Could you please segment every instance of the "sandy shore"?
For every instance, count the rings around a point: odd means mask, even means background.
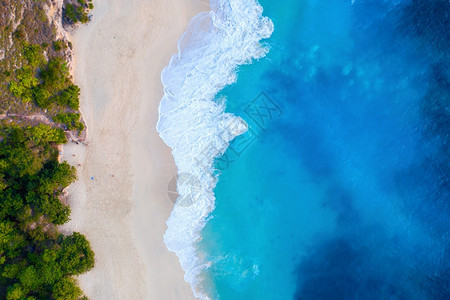
[[[177,49],[176,43],[186,28],[191,18],[199,12],[208,9],[206,1],[192,0],[95,0],[94,18],[91,23],[78,29],[72,37],[75,55],[74,78],[82,90],[81,109],[88,128],[87,145],[68,144],[64,148],[64,159],[75,165],[79,165],[78,172],[79,180],[69,188],[69,201],[72,207],[72,221],[61,229],[67,232],[74,230],[85,234],[91,243],[96,256],[96,267],[90,272],[79,277],[79,283],[90,299],[193,299],[189,285],[183,279],[183,272],[175,255],[167,250],[163,241],[167,220],[173,205],[167,196],[167,185],[177,172],[169,149],[158,136],[155,127],[158,115],[157,108],[163,93],[160,78],[161,72]]]

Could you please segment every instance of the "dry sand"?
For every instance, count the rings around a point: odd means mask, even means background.
[[[183,279],[184,274],[175,255],[167,250],[163,240],[167,220],[173,205],[167,196],[167,184],[177,172],[169,149],[158,136],[155,127],[158,115],[157,109],[162,95],[161,72],[177,49],[177,41],[186,28],[191,18],[201,11],[208,10],[207,1],[191,0],[100,0],[94,2],[93,21],[77,30],[71,38],[74,44],[75,60],[74,70],[75,82],[82,88],[81,109],[88,128],[87,145],[69,143],[64,148],[64,159],[74,165],[78,165],[78,181],[69,187],[69,201],[72,207],[72,220],[61,229],[66,232],[77,231],[85,234],[90,241],[96,256],[96,265],[93,270],[79,277],[80,285],[90,299],[193,299],[189,285]]]

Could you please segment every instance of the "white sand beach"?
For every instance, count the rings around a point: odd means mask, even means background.
[[[78,167],[78,181],[69,187],[69,200],[72,210],[71,221],[61,229],[66,232],[77,231],[85,234],[91,243],[96,256],[96,265],[93,270],[79,277],[80,284],[86,295],[92,299],[193,299],[189,285],[183,279],[183,272],[175,255],[167,250],[163,240],[167,220],[173,205],[167,194],[167,185],[177,172],[169,149],[159,137],[155,127],[158,116],[158,105],[163,93],[160,78],[161,72],[177,49],[177,41],[185,30],[191,18],[201,11],[208,10],[207,0],[94,0],[93,21],[76,30],[71,38],[75,55],[74,73],[75,81],[81,88],[81,109],[88,128],[86,145],[69,143],[64,148],[64,159]]]

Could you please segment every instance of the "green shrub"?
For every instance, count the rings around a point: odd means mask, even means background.
[[[24,68],[17,70],[16,74],[18,81],[16,82],[10,82],[9,89],[15,97],[20,98],[25,102],[30,102],[33,98],[33,88],[37,86],[39,82],[35,75],[35,73],[30,67],[26,66]]]
[[[14,258],[20,255],[21,250],[26,244],[25,237],[14,227],[14,223],[10,221],[5,220],[0,222],[0,255],[5,255],[9,258]]]
[[[70,82],[70,76],[68,67],[66,61],[59,57],[56,57],[49,61],[45,69],[41,70],[40,75],[42,82],[43,86],[50,92],[54,92],[65,89],[69,86]]]
[[[50,92],[44,87],[42,85],[35,87],[33,90],[33,96],[38,106],[43,108],[47,108],[50,106],[51,102],[50,96],[51,96]]]
[[[61,256],[60,260],[65,271],[69,274],[73,275],[77,275],[85,272],[91,270],[94,266],[94,254],[87,239],[82,235],[76,232],[75,232],[70,236],[66,237],[61,244]]]
[[[66,105],[75,110],[78,110],[79,106],[79,101],[80,89],[78,86],[74,85],[70,85],[67,89],[63,90],[60,94],[55,97],[56,98],[55,102],[61,106],[65,106]]]
[[[8,287],[6,298],[8,300],[18,300],[23,299],[26,294],[20,284],[15,284],[12,286]]]
[[[8,165],[7,173],[14,178],[19,178],[28,175],[32,175],[36,174],[42,167],[42,162],[31,149],[21,146],[23,147],[16,147],[10,150],[7,157],[5,161]]]
[[[76,130],[81,131],[84,129],[84,125],[80,120],[80,114],[76,113],[60,113],[53,117],[53,121],[64,124],[69,130]]]
[[[34,67],[35,68],[42,64],[45,60],[45,59],[42,52],[42,48],[38,45],[26,45],[23,50],[24,57],[26,58],[30,66]]]
[[[23,270],[18,276],[19,282],[20,280],[21,285],[29,289],[35,290],[36,289],[40,286],[40,278],[34,266],[29,266]]]
[[[69,70],[66,62],[61,58],[57,57],[50,60],[41,70],[37,78],[35,70],[29,66],[24,66],[23,68],[16,71],[17,81],[10,82],[8,89],[14,96],[21,99],[25,102],[29,102],[34,99],[37,105],[42,108],[48,108],[53,105],[68,106],[74,110],[77,110],[79,106],[79,100],[80,90],[78,86],[71,84]],[[37,65],[43,60],[39,46],[30,46],[24,51],[26,57],[30,64]]]
[[[77,300],[82,294],[81,290],[73,279],[68,277],[64,277],[58,282],[53,286],[53,298],[56,300]]]
[[[58,128],[53,128],[52,126],[43,124],[39,124],[39,125],[28,128],[29,135],[29,139],[36,144],[54,143],[57,144],[65,144],[67,141],[65,134],[63,130]]]
[[[60,51],[67,48],[67,46],[64,41],[60,40],[56,41],[54,41],[53,44],[53,49],[56,51]]]
[[[87,13],[85,10],[86,9],[82,6],[78,6],[76,9],[77,16],[79,21],[82,23],[87,23],[89,20]]]
[[[82,2],[78,1],[80,5],[68,4],[66,5],[64,10],[63,11],[63,12],[65,19],[74,24],[78,22],[85,23],[89,21],[89,18],[86,11],[84,6],[87,4],[83,1]]]
[[[63,10],[64,17],[73,23],[77,23],[78,21],[78,19],[75,7],[73,4],[68,4],[64,7],[66,8]]]

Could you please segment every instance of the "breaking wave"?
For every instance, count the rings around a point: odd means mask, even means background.
[[[215,197],[213,191],[217,181],[214,171],[214,160],[225,152],[230,141],[247,130],[247,124],[240,118],[225,112],[225,102],[214,100],[218,92],[226,86],[236,81],[236,70],[238,66],[249,63],[264,56],[268,50],[259,41],[270,37],[273,31],[273,24],[270,19],[262,16],[263,8],[254,0],[210,0],[211,11],[202,13],[193,18],[187,30],[178,42],[178,53],[172,57],[170,63],[163,71],[161,77],[164,88],[164,95],[160,103],[157,130],[164,141],[170,147],[180,175],[184,175],[184,180],[179,180],[177,189],[179,197],[167,222],[168,228],[164,236],[168,249],[176,253],[185,272],[185,280],[190,283],[196,297],[207,299],[208,295],[202,291],[199,276],[207,264],[196,252],[195,243],[201,239],[200,233],[205,225],[207,217],[214,209]]]

